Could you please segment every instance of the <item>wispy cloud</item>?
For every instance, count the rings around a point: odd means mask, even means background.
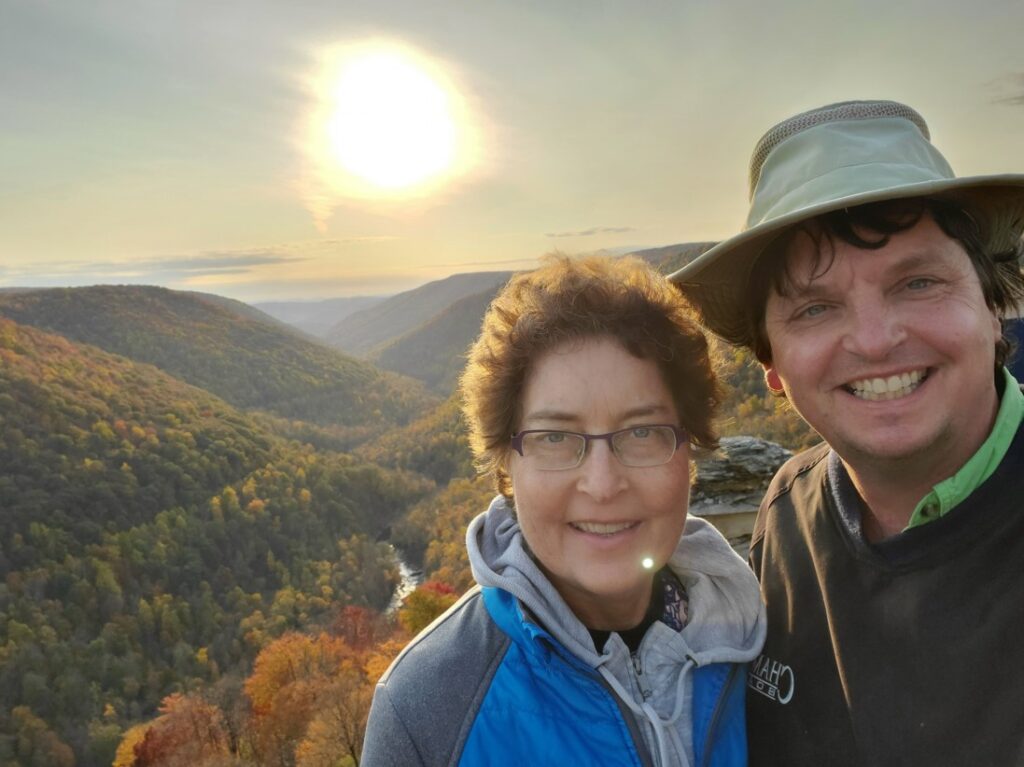
[[[49,262],[44,267],[36,266],[10,267],[0,272],[0,278],[8,282],[30,279],[34,284],[59,284],[63,281],[72,284],[84,281],[121,280],[133,282],[148,281],[160,284],[185,281],[199,277],[249,274],[261,267],[276,264],[301,262],[308,259],[287,252],[283,249],[269,248],[243,251],[209,251],[195,255],[101,261],[79,261]]]
[[[589,229],[578,231],[554,232],[545,233],[545,237],[554,238],[581,237],[594,236],[600,234],[605,234],[624,233],[636,231],[633,227],[594,227]]]
[[[188,274],[205,274],[229,272],[233,273],[250,271],[251,267],[306,260],[269,249],[245,252],[210,252],[195,256],[187,256],[147,260],[132,263],[138,268],[149,271],[164,272],[170,271]],[[111,263],[92,267],[92,271],[101,271],[108,268],[114,271],[124,269],[124,264]]]
[[[1015,106],[1024,106],[1024,72],[1013,72],[990,81],[987,85],[989,89],[994,92],[993,103]]]

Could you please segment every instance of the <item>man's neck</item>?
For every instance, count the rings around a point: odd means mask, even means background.
[[[850,465],[846,464],[848,474],[864,504],[861,522],[863,534],[868,542],[875,543],[902,532],[908,525],[914,510],[923,497],[931,491],[936,482],[909,482],[906,476],[901,479],[892,477],[888,474],[884,476],[864,476],[864,472],[859,473]]]
[[[948,452],[939,451],[903,459],[890,459],[861,456],[850,460],[840,456],[857,491],[864,503],[864,512],[862,516],[862,529],[866,539],[873,543],[895,535],[906,529],[917,506],[939,483],[955,475],[973,456],[991,433],[998,408],[997,400],[988,421],[988,428],[978,437],[968,442],[959,442],[952,438],[945,443]]]

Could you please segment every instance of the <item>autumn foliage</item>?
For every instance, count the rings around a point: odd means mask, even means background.
[[[240,687],[246,712],[241,721],[233,723],[224,709],[203,693],[173,694],[164,699],[157,719],[127,730],[118,749],[114,767],[228,767],[253,764],[292,767],[336,767],[340,765],[358,766],[374,685],[416,630],[428,624],[458,598],[454,590],[443,582],[431,581],[416,589],[405,601],[392,622],[368,609],[351,606],[342,609],[332,624],[332,633],[306,634],[288,633],[269,643],[257,656],[251,673]]]

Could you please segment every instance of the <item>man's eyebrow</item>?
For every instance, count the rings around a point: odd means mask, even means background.
[[[818,298],[828,298],[834,294],[844,292],[834,288],[826,281],[821,281],[829,272],[825,273],[808,281],[792,279],[786,281],[784,290],[775,292],[779,297],[791,301],[802,301]],[[948,262],[938,257],[929,250],[918,250],[901,255],[896,261],[885,268],[885,273],[888,277],[922,269],[948,268]],[[870,250],[866,255],[870,257]]]
[[[948,262],[944,259],[931,252],[924,252],[918,251],[909,253],[902,257],[894,263],[887,269],[887,273],[893,273],[925,269],[943,268],[948,266]]]
[[[790,302],[802,301],[812,298],[826,298],[840,291],[822,282],[819,278],[808,281],[788,280],[783,289],[775,292],[779,298]]]

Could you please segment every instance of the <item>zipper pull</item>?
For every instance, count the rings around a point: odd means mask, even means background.
[[[653,692],[648,681],[643,672],[641,659],[637,653],[631,653],[631,658],[641,692],[644,700],[648,700],[651,696]]]

